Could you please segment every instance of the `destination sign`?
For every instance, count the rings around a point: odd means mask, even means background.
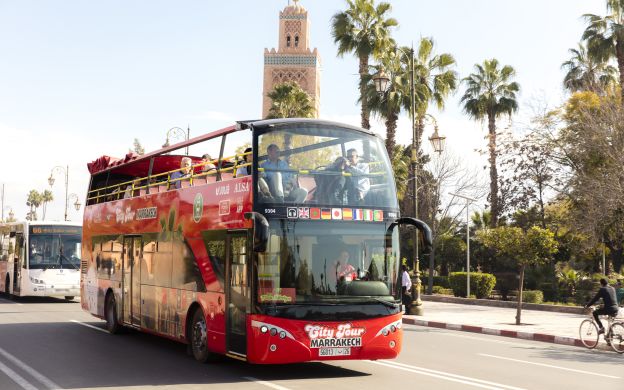
[[[82,227],[66,226],[30,226],[30,234],[36,235],[37,234],[66,234],[81,235],[82,231]]]

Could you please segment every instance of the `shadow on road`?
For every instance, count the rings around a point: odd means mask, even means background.
[[[67,303],[76,303],[80,301],[78,299],[68,300],[63,298],[47,297],[17,297],[15,296],[11,297],[7,297],[5,293],[0,296],[0,304],[13,304],[17,303],[24,304],[39,304],[56,303],[60,304]]]
[[[70,322],[54,322],[50,323],[28,323],[0,325],[0,344],[4,350],[26,363],[64,388],[80,388],[198,384],[243,384],[249,382],[243,377],[252,377],[267,381],[322,379],[367,376],[371,374],[319,362],[285,365],[253,365],[226,358],[222,362],[202,365],[186,354],[186,345],[159,337],[130,330],[118,335],[107,334]],[[103,328],[103,322],[91,322],[88,324]],[[8,363],[1,355],[0,362]]]

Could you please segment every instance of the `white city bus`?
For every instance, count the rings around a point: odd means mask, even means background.
[[[32,296],[63,297],[70,300],[79,295],[81,242],[82,228],[80,224],[68,222],[20,222],[0,224],[0,291],[9,296]]]

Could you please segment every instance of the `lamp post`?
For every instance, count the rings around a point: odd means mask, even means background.
[[[81,203],[79,201],[79,197],[75,193],[71,193],[70,195],[69,193],[68,199],[75,199],[75,201],[73,204],[75,208],[76,211],[79,211],[81,207]]]
[[[166,140],[165,144],[162,145],[163,148],[170,146],[169,140],[173,132],[173,136],[182,137],[185,141],[190,139],[190,126],[188,126],[186,131],[179,127],[174,127],[169,129],[166,134]],[[185,153],[188,157],[189,153],[189,149],[188,145],[185,149]]]
[[[9,209],[8,218],[9,216],[9,221],[13,221],[14,215],[14,213],[11,206],[7,205],[2,207],[2,218],[0,221],[1,222],[5,222],[4,215],[4,211],[7,209]]]
[[[414,217],[418,219],[418,196],[417,192],[418,186],[418,151],[420,146],[418,142],[416,123],[415,89],[414,54],[413,45],[408,54],[399,47],[395,48],[404,56],[409,56],[410,80],[410,116],[412,131],[411,162],[413,175],[412,190],[414,209]],[[420,299],[420,290],[421,286],[419,266],[419,250],[418,231],[414,228],[415,257],[414,261],[415,273],[415,282],[413,285],[414,295],[414,300],[410,308],[409,314],[422,315],[422,303]],[[441,153],[443,149],[445,137],[439,136],[437,122],[434,117],[426,113],[426,117],[432,118],[435,126],[434,134],[429,138],[435,151]],[[373,78],[376,90],[380,94],[385,93],[388,87],[389,79],[382,68]],[[430,273],[433,266],[433,256],[430,257]]]
[[[65,176],[65,202],[64,217],[64,221],[67,221],[68,209],[68,167],[67,165],[64,169],[62,166],[55,166],[51,171],[50,177],[48,179],[49,186],[52,187],[55,181],[54,174],[55,171],[59,172],[60,171],[64,172]]]
[[[467,298],[471,297],[470,296],[470,247],[469,243],[470,243],[469,239],[470,235],[469,230],[469,207],[470,203],[478,201],[475,199],[471,198],[464,195],[453,193],[449,193],[450,195],[458,197],[466,200],[466,234],[467,256]]]

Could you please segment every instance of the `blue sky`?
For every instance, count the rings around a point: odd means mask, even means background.
[[[5,183],[5,207],[10,205],[21,219],[26,213],[25,197],[30,189],[48,189],[46,180],[55,165],[69,166],[70,190],[83,200],[88,182],[86,163],[103,154],[122,157],[137,137],[148,152],[162,145],[168,128],[190,126],[192,136],[231,124],[234,120],[256,118],[261,116],[263,57],[264,48],[277,47],[279,11],[287,5],[287,0],[173,1],[64,1],[0,0],[0,132],[2,143],[0,183]],[[402,45],[416,44],[421,37],[433,36],[438,51],[451,53],[456,59],[459,76],[466,77],[476,63],[494,57],[518,70],[517,81],[522,85],[521,108],[514,125],[520,128],[530,115],[535,98],[555,107],[563,101],[561,63],[568,58],[568,49],[576,45],[584,28],[582,13],[605,14],[605,0],[535,0],[513,1],[489,0],[392,0],[392,14],[401,24],[393,36]],[[318,48],[322,59],[321,86],[321,117],[359,125],[357,98],[357,61],[351,55],[339,59],[330,32],[330,17],[345,7],[344,1],[302,0],[311,21],[311,46]],[[449,152],[464,157],[467,165],[482,165],[474,149],[484,145],[482,124],[469,121],[458,107],[459,91],[441,113],[432,111],[439,121],[441,132],[448,137]],[[62,219],[64,194],[60,176],[53,190],[57,200],[48,209],[48,219]],[[398,142],[410,142],[409,120],[400,118]],[[79,221],[80,215],[72,210],[69,215]],[[384,132],[378,122],[373,129]]]

